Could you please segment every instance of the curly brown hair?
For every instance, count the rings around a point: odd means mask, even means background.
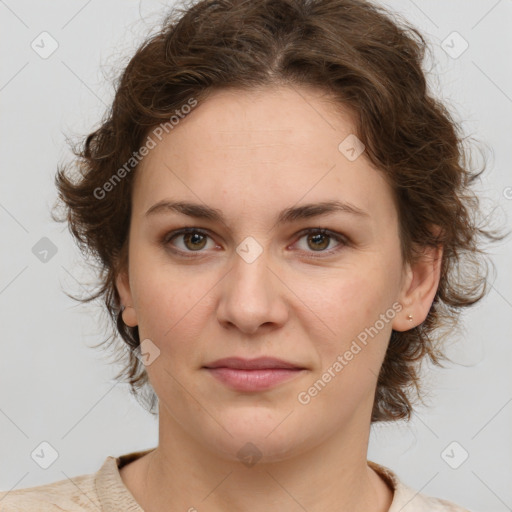
[[[140,46],[118,78],[114,100],[100,127],[72,148],[76,159],[68,165],[58,166],[55,182],[66,213],[55,221],[66,222],[80,249],[98,261],[100,285],[90,296],[76,299],[84,303],[102,297],[112,324],[112,335],[101,343],[116,341],[118,333],[124,342],[115,346],[125,363],[117,378],[129,383],[132,394],[154,415],[157,398],[148,381],[146,369],[137,356],[140,343],[138,328],[126,326],[122,320],[120,298],[115,285],[116,277],[127,268],[132,186],[138,161],[135,157],[152,129],[163,124],[193,98],[200,104],[215,89],[232,87],[241,90],[280,85],[311,86],[329,94],[335,104],[351,110],[355,115],[357,137],[365,144],[365,155],[391,184],[398,213],[403,262],[413,263],[422,247],[443,245],[440,283],[427,318],[421,325],[404,332],[392,331],[387,352],[378,378],[371,422],[410,419],[414,399],[420,397],[419,369],[426,356],[439,367],[446,358],[440,343],[456,324],[462,309],[479,301],[487,292],[488,261],[479,241],[480,236],[496,241],[505,237],[479,223],[480,198],[469,188],[484,170],[470,169],[471,158],[459,126],[444,104],[430,93],[422,67],[428,45],[419,31],[390,11],[364,0],[202,0],[175,7],[164,16],[162,27]],[[70,167],[78,168],[77,180],[67,173]],[[433,225],[442,229],[434,234]]]

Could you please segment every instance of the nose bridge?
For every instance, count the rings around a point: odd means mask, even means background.
[[[233,259],[233,266],[232,277],[238,293],[243,293],[247,292],[253,295],[259,295],[266,291],[269,269],[269,251],[260,246],[261,249],[256,248],[253,242],[249,241],[244,241],[237,247],[236,254]]]
[[[231,272],[226,276],[218,313],[220,322],[228,322],[247,332],[255,332],[260,325],[268,323],[278,324],[284,321],[286,310],[276,278],[271,270],[271,256],[268,250],[249,236],[236,249],[236,254],[234,254]]]

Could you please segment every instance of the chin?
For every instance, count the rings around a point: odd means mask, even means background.
[[[281,412],[277,415],[265,410],[247,412],[233,411],[233,417],[225,416],[219,418],[219,422],[226,427],[227,432],[221,428],[216,428],[214,433],[209,434],[203,433],[208,437],[209,450],[217,452],[219,456],[227,460],[245,463],[249,467],[255,463],[272,463],[282,461],[298,455],[314,443],[307,441],[306,432],[290,418],[286,418],[287,414]],[[289,412],[292,409],[285,409]]]

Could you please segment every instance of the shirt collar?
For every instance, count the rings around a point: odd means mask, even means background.
[[[96,489],[101,506],[101,510],[105,512],[118,512],[122,504],[122,510],[128,512],[144,512],[122,480],[119,470],[121,467],[146,454],[156,448],[134,452],[116,457],[110,456],[106,458],[102,466],[97,473],[95,480]]]
[[[152,448],[147,450],[132,452],[118,457],[108,456],[96,475],[95,483],[99,501],[104,512],[118,512],[120,504],[125,512],[144,512],[122,480],[119,469],[125,465],[147,454],[156,448]],[[388,484],[393,492],[393,499],[388,512],[397,512],[405,508],[405,506],[411,504],[415,506],[419,505],[423,498],[419,493],[415,492],[400,481],[395,473],[386,467],[368,460],[368,465],[378,473]]]

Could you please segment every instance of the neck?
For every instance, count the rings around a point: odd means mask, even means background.
[[[201,445],[177,424],[164,408],[160,413],[160,437],[158,447],[147,455],[141,492],[135,497],[147,512],[158,512],[169,509],[170,504],[174,510],[221,512],[233,510],[244,512],[265,512],[269,510],[295,511],[301,508],[310,512],[324,511],[349,512],[387,512],[392,500],[393,492],[366,462],[369,430],[356,429],[355,423],[336,433],[316,446],[296,450],[294,456],[284,455],[281,459],[268,462],[258,461],[253,465],[221,456],[209,447]]]

